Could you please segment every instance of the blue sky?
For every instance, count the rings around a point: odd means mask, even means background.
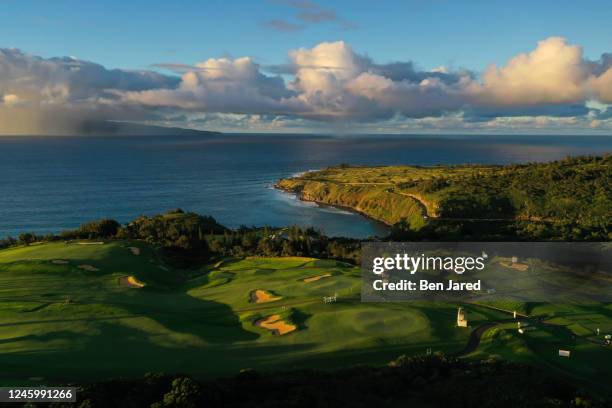
[[[69,56],[103,65],[108,69],[153,70],[168,75],[181,76],[185,71],[170,72],[154,65],[161,63],[193,65],[213,58],[234,60],[247,56],[262,75],[273,76],[278,72],[267,67],[296,63],[290,55],[292,49],[316,49],[317,45],[342,41],[357,58],[368,58],[380,66],[397,61],[413,63],[416,71],[428,72],[439,67],[450,74],[469,69],[477,80],[492,63],[502,67],[519,54],[533,52],[541,41],[559,36],[570,46],[579,46],[583,61],[599,61],[602,54],[612,51],[612,5],[607,1],[516,1],[508,2],[479,0],[453,1],[434,0],[330,1],[299,0],[225,1],[122,1],[108,0],[103,2],[3,0],[2,5],[3,22],[0,26],[1,47],[16,48],[27,54],[46,58]],[[204,104],[199,107],[187,102],[202,96],[189,97],[178,102],[175,97],[165,105],[151,102],[151,95],[137,96],[131,94],[120,98],[147,105],[148,116],[141,112],[140,119],[159,120],[161,110],[167,123],[170,110],[173,117],[186,116],[191,120],[184,124],[196,128],[199,118],[203,124],[208,114],[211,124],[224,130],[232,128],[230,115],[251,115],[246,122],[284,121],[291,128],[326,128],[330,122],[321,117],[351,117],[347,121],[333,120],[333,127],[354,127],[365,119],[359,115],[325,111],[322,115],[320,109],[290,107],[262,109],[232,105],[214,109]],[[476,104],[472,99],[452,107],[445,105],[427,112],[381,113],[365,121],[371,123],[385,121],[387,130],[407,117],[420,120],[427,117],[461,117],[471,123],[481,123],[486,115],[464,111],[462,106]],[[496,117],[550,116],[568,118],[567,109],[550,114],[551,105],[596,104],[599,112],[606,111],[607,97],[602,97],[593,102],[591,95],[578,98],[538,99],[546,108],[534,114],[530,103],[525,115],[516,111],[487,113]],[[8,84],[2,92],[6,101],[25,100]],[[292,97],[289,93],[307,94],[306,90],[289,89],[286,94],[264,95],[276,99]],[[358,74],[377,70],[367,64],[352,79],[343,78],[351,87]],[[281,72],[287,84],[296,79],[296,72]],[[606,92],[607,82],[602,79],[598,84],[598,96]],[[224,124],[212,121],[212,114],[223,115]],[[360,97],[374,98],[361,89]],[[396,111],[403,111],[404,102],[398,103]],[[392,103],[377,101],[376,108]],[[603,63],[596,76],[609,66]],[[443,79],[448,86],[455,79]],[[605,114],[598,121],[609,119]]]
[[[425,68],[451,64],[478,70],[493,62],[501,64],[514,55],[530,48],[539,40],[552,36],[562,36],[584,47],[586,56],[596,58],[612,49],[612,6],[609,1],[504,1],[384,0],[377,2],[356,0],[319,2],[327,9],[333,10],[340,18],[355,25],[355,29],[345,29],[332,22],[311,24],[299,31],[280,32],[266,26],[266,22],[275,19],[303,25],[296,17],[296,8],[282,2],[261,0],[235,1],[125,1],[108,0],[103,2],[3,0],[0,33],[4,47],[15,47],[46,57],[71,55],[115,68],[144,68],[153,63],[171,61],[191,63],[211,57],[248,55],[263,63],[280,63],[286,59],[286,50],[311,46],[324,41],[344,40],[355,48],[379,61],[414,60]]]

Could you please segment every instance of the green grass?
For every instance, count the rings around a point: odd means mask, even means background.
[[[489,358],[495,358],[531,364],[560,375],[573,379],[581,385],[609,396],[612,391],[609,386],[609,378],[611,374],[612,354],[611,350],[593,342],[594,332],[584,336],[574,331],[576,320],[567,320],[565,325],[553,320],[547,323],[553,323],[561,325],[540,324],[531,322],[529,327],[524,328],[524,334],[519,334],[516,323],[501,324],[487,331],[483,336],[479,349],[467,357],[476,359]],[[605,319],[605,310],[599,317],[602,329],[606,327],[610,329],[611,321],[609,317]],[[570,358],[559,357],[558,349],[569,350],[571,354]],[[606,309],[608,306],[599,306]],[[580,319],[585,318],[580,314]]]
[[[540,239],[548,239],[550,234],[568,239],[606,240],[610,236],[608,226],[612,221],[610,213],[611,203],[612,168],[610,158],[577,157],[549,163],[497,166],[481,165],[431,166],[389,166],[355,167],[339,166],[306,173],[296,177],[280,180],[277,184],[278,188],[296,193],[304,200],[351,208],[391,226],[404,218],[412,230],[422,229],[434,218],[447,222],[460,220],[465,222],[486,221],[528,221],[532,224],[529,234]],[[563,223],[577,223],[576,231],[564,231]]]
[[[336,206],[347,207],[364,214],[373,219],[392,225],[404,219],[410,222],[411,226],[416,229],[424,225],[424,218],[425,214],[419,202],[407,196],[388,191],[389,187],[385,184],[377,185],[368,183],[363,185],[357,182],[354,184],[348,181],[343,183],[324,180],[313,180],[306,178],[283,179],[277,184],[285,190],[299,192],[302,199]]]
[[[423,354],[427,348],[454,354],[465,347],[471,330],[454,327],[457,305],[444,303],[361,303],[359,269],[337,261],[302,258],[272,258],[228,259],[197,271],[174,270],[163,264],[153,249],[144,244],[114,241],[99,246],[54,243],[0,250],[0,384],[40,383],[39,376],[50,382],[73,381],[91,381],[119,376],[136,377],[151,371],[192,374],[201,378],[233,374],[244,368],[268,370],[302,368],[330,369],[358,364],[383,364],[402,354]],[[611,331],[611,306],[556,307],[539,304],[524,306],[529,313],[550,316],[552,322],[566,325],[563,329],[546,328],[524,338],[490,337],[477,352],[479,357],[498,355],[512,360],[541,362],[543,354],[550,355],[547,366],[557,371],[570,370],[576,376],[588,378],[610,372],[610,350],[591,348],[586,340],[575,343],[576,357],[569,360],[569,368],[556,361],[554,354],[568,332],[591,338],[596,326]],[[254,320],[276,313],[299,328],[286,336],[276,336],[253,324]],[[506,319],[507,314],[475,305],[465,305],[472,328],[491,320]],[[249,292],[260,288],[282,297],[279,301],[257,304],[249,303]],[[118,278],[132,274],[147,285],[139,290],[120,285]],[[333,276],[306,284],[303,279],[322,274]],[[323,303],[323,297],[338,294],[337,303]],[[100,271],[90,272],[77,268],[82,264],[95,266]],[[128,246],[140,246],[141,254],[136,256],[129,251]],[[51,263],[55,259],[67,260],[69,264],[59,265]]]

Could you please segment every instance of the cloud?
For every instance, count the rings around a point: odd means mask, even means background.
[[[23,102],[21,100],[17,95],[13,94],[6,94],[0,98],[0,103],[1,101],[3,105],[8,107],[17,106]]]
[[[168,107],[199,111],[234,113],[256,113],[273,111],[280,108],[282,99],[288,97],[294,93],[287,89],[281,77],[270,77],[261,73],[258,65],[247,57],[232,60],[226,58],[212,59],[196,64],[195,69],[184,73],[178,86],[173,89],[157,89],[144,91],[116,92],[123,103],[142,105],[150,107]]]
[[[488,68],[483,75],[483,84],[476,86],[473,90],[484,103],[491,103],[510,106],[523,105],[575,103],[585,99],[588,89],[585,85],[591,73],[589,67],[583,57],[581,47],[574,45],[568,45],[565,39],[558,37],[551,37],[539,43],[535,50],[527,54],[521,54],[511,59],[506,66],[499,68],[493,65]]]
[[[297,18],[305,22],[313,23],[317,23],[333,21],[337,21],[338,17],[335,11],[319,8],[314,10],[309,10],[303,11],[297,14]]]
[[[302,30],[306,27],[302,26],[304,25],[296,24],[283,20],[279,19],[273,19],[265,22],[264,25],[275,30],[283,32],[290,32]]]
[[[392,119],[396,117],[419,118],[451,116],[458,112],[463,113],[462,120],[474,122],[488,122],[500,117],[550,117],[567,118],[587,115],[593,110],[585,104],[592,99],[607,102],[610,98],[612,74],[610,67],[612,58],[605,54],[600,61],[589,61],[585,59],[579,46],[568,44],[563,38],[553,37],[540,42],[533,51],[513,57],[503,67],[491,66],[481,75],[467,70],[453,70],[443,67],[426,70],[418,69],[412,61],[378,63],[364,55],[357,53],[343,41],[322,43],[310,48],[302,48],[289,51],[289,63],[261,68],[248,59],[251,74],[247,76],[234,75],[228,70],[233,86],[229,89],[217,84],[214,76],[207,76],[197,83],[184,76],[178,90],[139,92],[129,92],[129,100],[158,106],[181,107],[196,110],[258,115],[273,114],[326,122],[352,121],[359,123]],[[262,92],[261,84],[266,80],[274,82],[274,94]],[[233,98],[233,87],[243,90],[239,99]],[[280,79],[279,74],[292,77],[286,84]],[[222,99],[232,99],[232,103],[219,106]],[[168,94],[173,94],[174,102],[168,103]],[[237,64],[238,60],[229,61],[225,64]],[[264,69],[274,76],[263,74]],[[192,75],[201,75],[194,69]]]
[[[137,91],[175,87],[180,82],[177,78],[162,75],[149,71],[108,70],[98,64],[69,57],[46,59],[24,53],[16,49],[0,49],[0,93],[2,97],[0,105],[0,133],[69,133],[81,130],[83,122],[99,119],[125,119],[146,117],[148,113],[141,111],[137,106],[126,107],[115,104],[117,98],[113,92]]]
[[[589,78],[588,87],[596,100],[600,101],[600,102],[612,104],[612,66],[600,75]]]
[[[249,57],[233,58],[211,58],[195,64],[167,63],[154,65],[179,75],[164,75],[151,71],[108,70],[97,64],[71,58],[44,59],[13,50],[1,50],[0,55],[0,132],[7,133],[19,130],[82,129],[82,122],[95,119],[134,120],[192,126],[223,126],[226,130],[233,119],[238,129],[254,122],[253,129],[263,129],[267,124],[276,130],[281,126],[337,127],[396,126],[398,130],[411,125],[416,129],[447,128],[483,129],[497,126],[512,129],[522,126],[529,128],[566,126],[602,130],[611,129],[612,77],[612,54],[605,54],[597,61],[586,60],[580,47],[557,36],[540,41],[532,51],[515,56],[502,66],[491,65],[481,74],[464,69],[435,68],[427,70],[410,61],[377,62],[341,41],[320,43],[313,47],[290,50],[286,64],[263,67]]]
[[[336,11],[322,6],[310,0],[275,0],[275,3],[279,3],[290,7],[296,10],[295,18],[304,24],[295,24],[285,20],[276,19],[267,21],[265,25],[270,28],[280,31],[288,32],[300,30],[305,28],[305,24],[315,24],[328,23],[335,24],[342,29],[347,30],[357,28],[357,25],[338,16]]]

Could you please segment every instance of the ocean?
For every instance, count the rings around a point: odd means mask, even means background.
[[[301,225],[314,227],[329,235],[360,238],[387,233],[386,226],[349,211],[299,201],[292,195],[272,189],[272,185],[278,178],[342,163],[369,165],[414,164],[419,165],[481,163],[503,164],[554,160],[570,155],[601,154],[612,151],[612,137],[600,136],[353,136],[223,134],[196,136],[81,137],[0,137],[0,237],[15,236],[22,232],[48,233],[76,227],[86,221],[109,217],[124,223],[142,214],[151,215],[176,208],[211,215],[227,227]]]

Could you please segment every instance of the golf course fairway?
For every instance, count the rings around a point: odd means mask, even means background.
[[[357,267],[337,261],[298,257],[227,259],[197,270],[179,270],[165,264],[156,249],[140,241],[109,241],[94,246],[62,241],[0,250],[0,381],[2,385],[46,382],[95,381],[115,377],[137,377],[149,372],[185,373],[203,378],[234,374],[244,369],[283,370],[302,368],[332,369],[362,364],[381,365],[402,354],[423,354],[428,351],[460,355],[464,358],[498,358],[536,364],[600,389],[612,375],[612,349],[599,344],[594,330],[612,332],[612,307],[608,304],[582,305],[523,305],[530,316],[540,316],[529,323],[532,328],[522,335],[517,334],[516,324],[508,313],[479,305],[430,302],[362,303],[360,299],[360,271]],[[484,330],[475,350],[465,351],[473,331],[479,326],[495,323],[490,329]],[[470,328],[458,328],[455,323],[458,305],[467,310]],[[258,303],[251,302],[255,289],[274,295],[275,301]],[[561,359],[557,354],[560,347],[572,349],[571,359]],[[259,323],[265,321],[292,329],[270,330]]]

